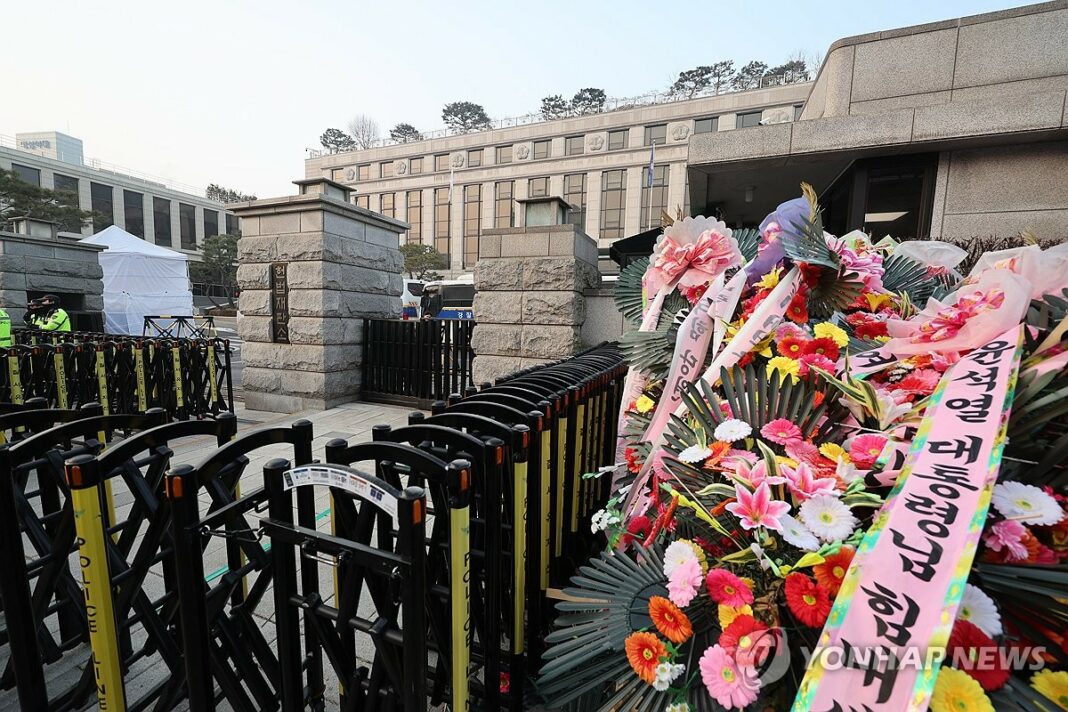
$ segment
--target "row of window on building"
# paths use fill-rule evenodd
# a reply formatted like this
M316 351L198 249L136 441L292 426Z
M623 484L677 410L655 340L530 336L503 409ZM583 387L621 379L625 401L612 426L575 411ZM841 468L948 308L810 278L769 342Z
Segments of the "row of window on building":
M349 178L346 168L333 169L331 176L336 181L364 181L393 178L396 174L396 161L381 161L377 165L377 175L372 176L373 163L355 165L353 178ZM667 123L644 126L644 146L663 145L667 139ZM628 148L630 130L626 128L607 131L607 151L614 151ZM585 151L585 135L564 136L564 156L574 156L583 155ZM494 165L505 165L514 161L514 143L493 147ZM532 142L532 159L537 160L552 158L552 139L543 139ZM695 120L694 133L698 134L718 131L719 115ZM757 111L736 114L736 128L758 126L763 112ZM484 166L485 147L467 150L465 164L466 168L476 168ZM433 173L450 171L450 154L443 153L430 156ZM410 176L425 173L424 156L409 158L407 172Z
M600 239L612 240L624 237L626 217L627 168L601 172ZM387 217L403 219L411 225L406 237L408 243L424 243L423 190L411 190L404 193L390 192L379 194L379 212ZM478 255L478 241L482 228L482 201L491 197L483 195L483 184L477 183L452 188L462 191L463 264L465 268L473 267ZM659 225L660 212L667 209L669 164L654 165L651 182L648 167L642 168L640 225ZM450 187L433 188L433 225L426 241L451 259L451 212ZM570 204L570 220L582 230L586 230L587 173L563 175L563 199ZM515 180L506 180L493 183L493 228L515 227ZM550 177L528 178L527 196L532 198L549 196ZM370 210L370 195L364 194L353 198L357 206ZM400 195L406 197L406 207L398 214Z
M113 185L90 181L90 208L93 212L93 232L96 233L115 223L116 210ZM154 244L173 248L171 215L173 200L152 195L151 206ZM145 239L145 194L123 188L123 218L126 231L140 238ZM188 250L196 250L196 205L178 202L179 247ZM80 187L78 178L57 173L52 176L56 193L74 194L73 204L79 204ZM203 237L220 234L220 211L203 208ZM41 187L40 169L12 163L12 171L23 181ZM238 235L238 219L230 213L223 213L225 234Z

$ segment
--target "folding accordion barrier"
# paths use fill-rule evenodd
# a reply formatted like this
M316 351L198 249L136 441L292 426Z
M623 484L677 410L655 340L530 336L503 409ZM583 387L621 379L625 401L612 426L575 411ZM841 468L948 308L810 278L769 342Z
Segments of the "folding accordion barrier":
M328 698L340 699L342 709L414 711L445 703L451 709L525 709L528 675L537 669L550 621L550 596L599 545L581 522L607 500L607 483L585 475L613 462L617 411L626 370L619 351L609 344L436 402L430 415L413 412L406 427L375 426L371 442L329 441L320 462L313 457L313 426L306 420L236 436L234 416L166 423L162 408L140 415L105 415L98 404L80 410L43 410L0 450L0 531L7 576L0 578L0 595L10 616L1 641L9 653L0 688L15 687L23 710L81 709L95 693L101 709L279 710L323 709ZM173 448L188 438L212 436L217 446L196 464L173 465ZM16 428L17 419L0 413L0 427ZM128 435L107 445L110 431Z
M133 414L146 412L152 408L163 408L173 419L201 418L234 411L230 344L228 340L216 338L161 338L77 332L61 333L32 330L17 330L13 332L15 343L5 354L6 363L0 370L0 401L20 404L31 398L43 398L47 406L60 409L75 408L90 402L99 403L105 414Z

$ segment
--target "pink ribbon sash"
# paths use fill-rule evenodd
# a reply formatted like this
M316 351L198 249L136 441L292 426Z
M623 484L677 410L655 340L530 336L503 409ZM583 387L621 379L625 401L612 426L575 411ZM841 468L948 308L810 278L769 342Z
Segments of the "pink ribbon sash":
M1020 358L1021 328L1019 324L966 356L947 370L931 399L898 481L860 545L841 587L792 709L797 712L863 709L921 712L927 708L986 517L999 468Z

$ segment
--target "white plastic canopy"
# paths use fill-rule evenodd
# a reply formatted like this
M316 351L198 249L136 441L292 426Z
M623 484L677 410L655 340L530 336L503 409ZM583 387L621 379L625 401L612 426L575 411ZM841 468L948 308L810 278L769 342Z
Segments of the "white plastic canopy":
M117 334L141 334L145 315L193 315L193 303L188 276L187 255L147 242L113 225L90 237L83 239L83 243L107 247L98 255L103 274L103 296L105 316L105 332Z

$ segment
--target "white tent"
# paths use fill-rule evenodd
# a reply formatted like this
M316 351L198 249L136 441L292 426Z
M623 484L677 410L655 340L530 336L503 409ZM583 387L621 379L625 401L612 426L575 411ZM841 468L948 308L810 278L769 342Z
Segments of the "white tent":
M193 315L193 303L188 276L187 256L169 249L149 243L113 225L81 242L108 248L98 255L103 274L103 294L106 332L120 334L142 334L144 315Z

